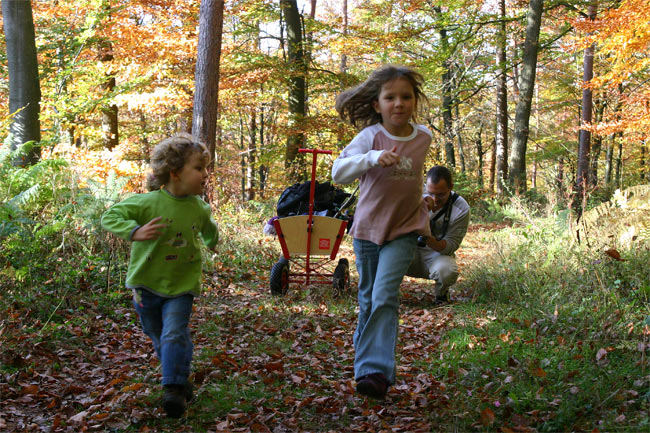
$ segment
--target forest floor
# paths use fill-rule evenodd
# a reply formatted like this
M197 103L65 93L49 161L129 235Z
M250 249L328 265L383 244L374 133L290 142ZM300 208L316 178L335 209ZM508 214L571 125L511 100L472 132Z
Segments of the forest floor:
M510 410L500 388L514 377L504 370L518 370L520 361L511 355L503 365L483 372L493 379L473 381L473 372L452 361L444 363L456 344L447 334L461 327L478 328L496 319L489 310L463 308L472 303L472 291L455 292L452 304L436 305L428 281L406 278L402 286L397 380L384 401L369 400L355 393L352 336L356 321L354 293L342 299L333 298L330 287L316 286L299 289L293 287L285 298L272 297L268 289L268 270L252 270L243 280L229 281L208 278L205 294L197 300L191 322L194 345L193 375L195 397L183 419L166 419L160 407L160 368L149 341L139 329L129 294L122 290L113 300L114 314L104 314L105 307L90 301L57 312L67 316L66 324L52 330L44 320L22 329L20 316L31 312L11 309L0 330L5 348L0 352L5 369L0 376L0 431L59 432L65 431L214 432L224 431L257 432L340 431L363 432L475 431L534 432L538 423L552 418L559 402L550 402L545 409ZM472 226L458 255L461 270L471 262L479 263L485 248L477 234L498 226ZM338 256L353 257L348 245ZM352 271L352 286L356 285L356 273ZM469 344L482 345L474 337Z

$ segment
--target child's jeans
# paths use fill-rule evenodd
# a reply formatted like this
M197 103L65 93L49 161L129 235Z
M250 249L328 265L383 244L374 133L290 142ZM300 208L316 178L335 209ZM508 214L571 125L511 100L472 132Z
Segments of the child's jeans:
M173 298L165 298L142 289L134 289L134 306L139 316L143 330L152 340L155 351L162 366L162 385L176 384L181 385L186 384L190 371L190 366L192 357L193 347L188 326L190 316L192 311L193 295L188 294Z
M383 373L392 385L395 380L395 349L397 340L398 324L399 287L413 257L417 242L417 234L408 234L380 245L362 239L354 239L353 243L359 280L358 300L359 308L358 324L353 338L355 349L355 363L354 367L356 379L371 373Z

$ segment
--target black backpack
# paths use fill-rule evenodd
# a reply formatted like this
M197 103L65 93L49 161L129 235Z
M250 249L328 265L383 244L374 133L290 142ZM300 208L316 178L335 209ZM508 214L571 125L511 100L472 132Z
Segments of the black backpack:
M305 214L309 212L309 197L311 181L301 183L297 183L285 189L279 197L277 205L277 215L280 217ZM344 202L351 194L333 186L328 182L320 183L316 181L314 197L314 211L317 212L327 211L328 216L333 215Z

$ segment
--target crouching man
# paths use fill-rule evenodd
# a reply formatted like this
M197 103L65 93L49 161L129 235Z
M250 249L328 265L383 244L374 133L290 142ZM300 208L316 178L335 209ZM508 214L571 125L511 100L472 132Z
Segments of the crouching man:
M452 190L453 186L452 176L450 170L443 166L435 166L427 172L426 184L424 198L429 208L430 225L432 237L420 237L414 258L406 274L412 277L435 280L434 291L437 301L444 302L449 300L449 287L455 283L458 277L458 269L454 253L459 247L467 231L470 217L470 208L467 202Z

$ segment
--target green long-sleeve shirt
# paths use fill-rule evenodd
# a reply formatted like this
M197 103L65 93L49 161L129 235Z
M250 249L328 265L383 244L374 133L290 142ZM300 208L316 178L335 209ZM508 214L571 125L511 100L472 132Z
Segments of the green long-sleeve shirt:
M127 288L143 288L164 297L174 297L189 293L199 295L202 267L200 245L200 237L210 249L218 243L218 227L211 215L211 210L208 204L197 196L175 197L162 189L152 192L134 195L113 206L104 213L101 222L103 228L126 240L130 240L135 230L157 217L163 217L159 224L166 224L165 228L160 229L161 235L155 240L132 241L130 259L126 281Z

